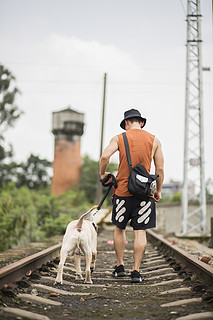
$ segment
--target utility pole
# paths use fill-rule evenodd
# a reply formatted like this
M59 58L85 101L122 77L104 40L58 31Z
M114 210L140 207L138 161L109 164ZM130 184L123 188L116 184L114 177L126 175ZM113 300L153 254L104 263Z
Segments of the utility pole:
M100 146L100 151L99 158L101 157L103 150L103 142L104 130L104 126L105 108L106 86L107 75L105 72L104 77L104 83L103 98L102 115L101 135ZM102 187L102 186L99 180L99 170L98 172L97 186L96 197L96 202L99 203L101 199Z
M106 83L107 75L105 72L104 77L104 84L103 99L102 115L102 119L101 134L100 150L100 157L101 157L103 150L103 141L104 129L104 125L105 109L105 105L106 89Z
M204 155L204 135L203 110L202 70L201 49L202 40L201 39L201 27L200 0L187 0L187 20L186 69L185 110L185 125L184 148L184 177L182 195L182 235L188 235L191 233L206 234L206 205Z

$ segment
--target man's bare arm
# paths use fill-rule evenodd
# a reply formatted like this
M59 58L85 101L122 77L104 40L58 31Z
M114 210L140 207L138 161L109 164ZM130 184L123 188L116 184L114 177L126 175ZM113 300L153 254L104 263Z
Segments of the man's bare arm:
M106 171L110 158L118 149L118 136L116 136L112 138L109 144L104 150L101 157L99 164L100 168L100 174L102 180L108 173Z
M155 137L154 146L155 148L153 157L155 166L155 174L158 174L159 176L157 180L156 181L157 188L155 193L154 196L155 200L158 201L161 199L161 191L164 178L164 157L163 155L160 141L156 138Z

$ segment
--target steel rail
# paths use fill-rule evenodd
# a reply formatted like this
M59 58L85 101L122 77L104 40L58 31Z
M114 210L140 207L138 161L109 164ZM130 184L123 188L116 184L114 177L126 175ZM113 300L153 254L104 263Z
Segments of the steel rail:
M16 281L20 280L28 271L40 267L44 263L52 259L58 255L61 247L61 243L60 243L30 256L13 263L0 269L0 288L5 284ZM167 250L167 255L171 256L179 262L180 262L182 266L186 266L188 270L192 271L196 274L201 275L204 279L213 284L213 268L210 266L199 260L190 254L179 248L176 245L172 244L165 239L161 235L157 234L151 230L147 230L147 235L150 242L155 243L157 247L162 247Z
M2 268L0 268L0 288L2 288L4 284L6 284L20 280L29 270L32 270L37 268L44 264L48 261L59 255L59 253L62 243L58 244L50 247L39 252L29 256ZM99 224L99 221L96 221L96 224Z
M173 259L177 259L177 262L180 262L182 266L186 266L188 270L190 270L196 274L197 275L199 275L209 282L213 284L213 268L209 265L199 260L192 255L188 253L176 246L176 245L172 244L165 239L161 235L157 234L151 230L147 230L147 234L149 242L155 242L157 247L164 247L170 255L171 256L175 258Z
M40 267L43 264L57 256L59 252L61 246L61 242L60 244L55 245L29 256L11 264L0 269L0 288L5 284L16 281L20 280L27 271Z

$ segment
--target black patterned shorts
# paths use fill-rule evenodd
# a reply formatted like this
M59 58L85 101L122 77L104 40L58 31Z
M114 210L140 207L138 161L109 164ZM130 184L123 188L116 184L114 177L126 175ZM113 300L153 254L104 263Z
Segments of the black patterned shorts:
M130 224L134 230L143 230L156 227L156 219L155 200L152 198L146 198L142 200L136 198L131 196L129 197L120 197L114 194L113 200L112 223L116 225L119 229L125 229L129 220L130 220Z

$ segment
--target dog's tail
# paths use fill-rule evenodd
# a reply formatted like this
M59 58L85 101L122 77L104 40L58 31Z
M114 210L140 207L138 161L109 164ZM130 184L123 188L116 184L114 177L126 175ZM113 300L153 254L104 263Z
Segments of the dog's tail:
M82 229L83 219L87 217L86 216L92 212L93 210L97 208L97 205L96 205L91 208L80 217L76 226L78 232L81 232Z

